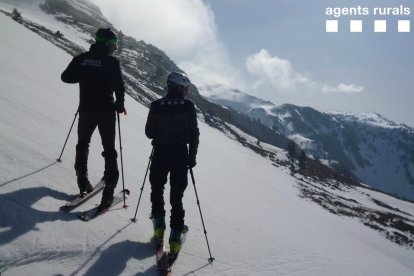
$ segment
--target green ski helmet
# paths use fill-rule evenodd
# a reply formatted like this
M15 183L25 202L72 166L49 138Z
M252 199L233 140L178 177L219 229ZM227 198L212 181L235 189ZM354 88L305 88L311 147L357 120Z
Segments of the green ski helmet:
M102 42L109 46L113 46L117 44L117 37L115 33L109 28L101 28L96 32L95 37L96 42Z

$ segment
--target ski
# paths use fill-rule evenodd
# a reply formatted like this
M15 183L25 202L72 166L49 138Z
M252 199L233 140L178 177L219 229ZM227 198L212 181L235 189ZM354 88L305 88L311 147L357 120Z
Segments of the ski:
M162 255L161 256L160 260L158 262L159 275L162 276L171 275L170 272L171 272L170 269L168 259L169 258L168 255L167 251L164 251Z
M95 195L101 190L103 189L105 185L105 181L103 180L102 180L94 186L92 191L83 196L78 195L74 200L68 202L64 205L59 208L63 211L69 211L74 208L79 206Z
M162 271L160 269L160 276L172 276L172 271L174 264L175 264L179 254L181 251L187 236L189 230L187 226L183 226L185 227L183 230L181 237L181 249L176 254L172 254L170 253L166 254L167 258L167 268Z
M156 250L156 261L158 265L160 261L165 252L166 252L164 244L161 240L161 242L157 241L154 237L154 241Z
M83 212L78 215L78 218L83 221L88 221L97 217L102 214L104 214L107 210L120 203L124 200L124 194L126 199L129 196L130 192L129 190L125 189L114 196L114 199L111 205L105 208L103 208L99 205L89 210Z
M167 275L165 274L166 272L167 274L169 265L168 264L168 255L166 250L165 249L164 242L162 241L157 240L154 236L153 239L153 243L155 244L156 254L156 262L161 276L162 275Z
M162 271L167 271L168 267L168 255L166 250L165 247L163 239L160 239L156 237L155 232L154 235L151 239L151 244L154 245L155 249L156 264L157 264L159 270L161 275L162 275ZM155 229L155 222L154 217L150 216L149 219L150 217Z

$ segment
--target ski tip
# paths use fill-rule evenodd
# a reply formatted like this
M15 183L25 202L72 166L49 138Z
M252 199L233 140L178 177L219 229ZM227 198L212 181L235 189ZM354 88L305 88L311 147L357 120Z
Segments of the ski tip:
M74 206L67 203L66 204L59 207L61 211L62 210L66 210L65 211L73 208Z
M79 215L78 214L78 218L82 221L86 222L90 220L90 217L89 216Z
M77 214L78 219L80 219L82 221L87 222L96 217L98 213L95 211L93 214L90 212L91 210L83 212Z

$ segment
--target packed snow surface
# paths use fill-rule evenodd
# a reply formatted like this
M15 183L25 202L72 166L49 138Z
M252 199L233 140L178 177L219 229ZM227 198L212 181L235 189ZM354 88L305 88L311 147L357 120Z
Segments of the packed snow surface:
M136 224L129 220L133 216L151 151L150 141L143 134L148 109L128 97L126 104L128 115L121 118L125 184L132 192L127 204L131 207L125 209L120 205L92 221L85 223L76 218L76 213L93 207L101 199L98 195L70 213L62 212L58 209L78 191L73 167L76 138L76 123L62 157L64 163L56 163L77 108L79 87L60 82L60 74L71 59L69 55L0 13L0 105L2 112L0 123L0 219L0 273L7 276L20 275L157 275L154 252L149 242L152 234L152 225L148 218L150 210L149 183L145 184ZM200 122L201 135L197 166L194 170L196 183L212 253L216 261L210 265L207 260L209 256L191 180L185 194L186 223L190 229L186 243L174 269L174 275L402 275L414 275L414 251L396 245L356 220L333 215L318 206L299 197L295 181L285 169L273 166L269 160L258 155L205 124ZM91 182L98 182L103 172L100 138L96 130L90 148L89 174ZM413 207L408 204L397 208L412 211ZM120 180L117 190L123 189Z

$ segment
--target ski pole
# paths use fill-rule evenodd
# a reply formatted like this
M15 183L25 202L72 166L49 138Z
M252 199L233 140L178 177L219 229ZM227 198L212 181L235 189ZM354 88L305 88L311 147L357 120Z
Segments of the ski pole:
M144 178L143 183L140 190L141 190L138 202L135 213L134 218L131 218L132 223L133 222L136 222L136 218L139 206L141 199L142 194L143 192L146 179L147 175L150 165L151 161L153 156L154 148L152 148L151 154L149 158L149 160L146 171Z
M194 176L192 168L190 168L190 172L192 181L193 184L198 206L201 218L203 227L206 240L209 253L210 257L208 260L211 264L215 259L212 256L210 248L209 243L207 236L207 232L205 226L203 217L200 205L200 201L199 200L195 183Z
M122 145L121 133L120 120L120 116L118 112L116 112L117 114L118 124L119 142L120 149L121 165L121 173L122 177L123 191L125 190L124 177L123 162ZM124 205L123 207L125 208L129 207L126 205L125 193L123 193L123 197Z
M61 159L62 155L66 145L71 132L77 116L79 112L77 109L77 113L76 111L75 116L70 128L69 132L64 143L64 145L60 154L60 155L56 161L60 163L64 162Z

